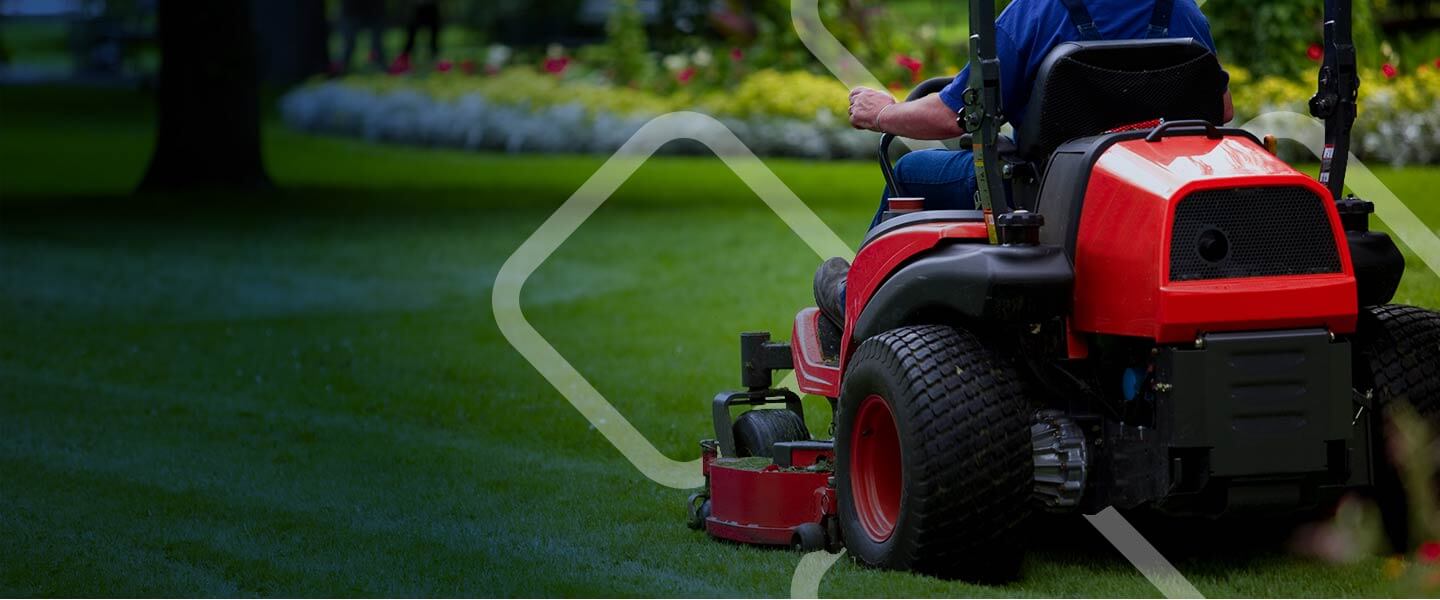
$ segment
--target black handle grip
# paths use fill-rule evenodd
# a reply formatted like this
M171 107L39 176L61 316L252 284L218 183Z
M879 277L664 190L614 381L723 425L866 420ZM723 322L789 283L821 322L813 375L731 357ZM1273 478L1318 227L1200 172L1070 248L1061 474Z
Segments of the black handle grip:
M1196 128L1204 128L1206 137L1213 139L1219 139L1223 137L1218 127L1209 121L1198 120L1182 120L1165 122L1158 126L1145 138L1147 142L1153 143L1161 140L1173 129L1179 129L1192 130Z
M890 148L896 138L894 134L887 133L882 135L878 152L878 156L884 178L891 196L904 196L904 193L894 175L894 170L890 158ZM953 77L935 77L921 83L912 90L906 98L907 102L917 100L941 91L953 81Z
M953 81L953 77L937 77L926 80L915 87L909 94L906 99L907 102L917 100L941 91Z
M883 176L886 183L889 197L903 197L904 193L895 177L893 167L890 158L890 146L897 137L893 134L887 133L882 135L878 152L878 156Z

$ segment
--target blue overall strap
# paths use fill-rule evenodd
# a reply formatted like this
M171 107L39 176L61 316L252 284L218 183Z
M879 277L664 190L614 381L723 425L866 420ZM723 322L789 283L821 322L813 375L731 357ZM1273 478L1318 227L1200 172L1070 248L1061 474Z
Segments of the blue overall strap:
M1067 8L1072 22L1079 32L1082 41L1097 41L1103 39L1101 34L1088 10L1085 6L1083 0L1061 0L1062 4Z
M1159 39L1168 38L1174 5L1174 0L1156 0L1148 35L1149 39Z

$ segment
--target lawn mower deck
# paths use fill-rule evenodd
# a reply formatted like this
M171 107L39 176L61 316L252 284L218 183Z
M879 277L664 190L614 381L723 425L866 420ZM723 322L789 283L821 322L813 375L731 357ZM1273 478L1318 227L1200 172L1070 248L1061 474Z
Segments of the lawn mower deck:
M826 547L829 539L839 540L833 532L827 536L825 525L832 527L836 508L833 490L829 483L833 461L833 443L814 440L775 444L775 458L718 458L712 445L703 453L704 471L712 494L703 500L696 517L711 536L743 543L793 547L804 550L816 550Z

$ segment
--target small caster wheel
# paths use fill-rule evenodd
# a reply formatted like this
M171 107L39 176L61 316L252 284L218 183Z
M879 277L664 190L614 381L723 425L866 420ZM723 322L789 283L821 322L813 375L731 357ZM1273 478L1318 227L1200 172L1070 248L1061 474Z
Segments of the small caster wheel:
M705 493L702 492L690 495L687 501L687 523L688 527L694 530L704 530L706 521L710 514L710 500Z
M796 527L793 531L792 549L803 552L811 552L824 550L826 546L825 534L824 529L817 523L806 523Z

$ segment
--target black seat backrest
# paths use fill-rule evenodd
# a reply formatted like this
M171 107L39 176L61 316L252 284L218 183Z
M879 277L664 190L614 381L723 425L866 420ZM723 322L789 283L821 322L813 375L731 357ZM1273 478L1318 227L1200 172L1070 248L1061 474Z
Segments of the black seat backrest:
M1072 42L1061 43L1048 55L1038 71L1024 118L1016 132L1020 156L1042 165L1059 146L1071 140L1154 119L1177 120L1201 119L1222 125L1226 77L1212 51L1191 38Z

